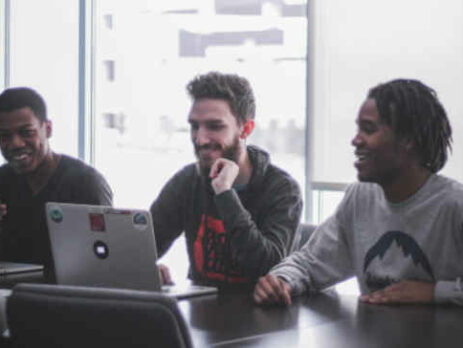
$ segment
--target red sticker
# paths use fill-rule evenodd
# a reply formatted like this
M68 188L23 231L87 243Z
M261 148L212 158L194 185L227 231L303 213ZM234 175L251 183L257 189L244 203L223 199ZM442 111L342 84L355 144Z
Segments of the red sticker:
M93 213L89 213L90 225L92 231L100 232L104 232L105 230L105 223L104 216L103 214Z

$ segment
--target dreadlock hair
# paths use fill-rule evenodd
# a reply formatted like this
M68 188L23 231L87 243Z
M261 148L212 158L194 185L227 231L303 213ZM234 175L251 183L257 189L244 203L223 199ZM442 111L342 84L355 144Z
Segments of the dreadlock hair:
M375 100L381 121L390 126L398 138L412 141L419 157L421 165L434 173L438 172L446 163L449 151L451 151L452 133L451 127L445 111L438 99L435 91L418 80L406 79L396 79L372 88L368 93L368 97Z
M3 91L0 95L0 112L9 112L26 107L28 107L32 110L34 114L41 123L47 120L47 111L45 102L43 98L34 90L30 88L26 87L18 87L14 88L10 88Z
M254 119L256 107L254 94L248 81L244 78L234 74L224 74L217 72L211 72L196 77L189 82L186 88L191 98L195 101L204 98L219 99L223 99L227 101L233 114L237 119L240 124L244 124L248 119Z

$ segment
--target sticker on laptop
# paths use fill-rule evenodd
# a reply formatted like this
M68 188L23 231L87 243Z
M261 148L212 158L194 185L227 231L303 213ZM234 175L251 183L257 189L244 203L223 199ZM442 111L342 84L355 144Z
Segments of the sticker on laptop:
M90 227L91 231L100 232L105 232L105 224L104 215L100 213L89 213L89 215Z
M144 213L135 213L132 218L133 220L134 227L140 230L143 230L147 228L148 224L148 219Z
M53 205L49 207L48 212L50 219L56 223L58 223L62 222L63 218L63 213L60 207Z

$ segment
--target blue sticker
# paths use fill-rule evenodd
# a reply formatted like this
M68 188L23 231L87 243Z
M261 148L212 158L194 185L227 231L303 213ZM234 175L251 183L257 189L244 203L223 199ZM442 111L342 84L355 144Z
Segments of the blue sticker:
M136 225L147 225L148 223L147 219L145 215L141 213L135 213L133 217L133 223Z
M53 206L49 208L49 215L52 221L58 223L62 222L63 218L63 213L61 209L57 206Z

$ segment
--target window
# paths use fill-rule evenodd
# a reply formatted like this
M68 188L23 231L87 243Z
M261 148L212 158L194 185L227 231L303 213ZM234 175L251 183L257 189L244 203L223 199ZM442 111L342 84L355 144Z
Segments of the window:
M305 155L307 18L304 0L288 6L285 1L140 1L123 1L101 0L96 3L96 39L95 62L96 69L95 112L96 123L95 136L95 165L104 172L115 192L115 205L148 208L169 178L185 165L195 160L187 120L190 104L184 87L195 75L213 70L236 73L247 78L253 87L257 102L256 127L249 141L270 151L274 163L290 171L304 188ZM178 280L185 278L188 262L183 241L179 239L164 259ZM108 32L108 16L113 24Z
M102 0L95 3L96 48L95 53L96 78L95 83L95 165L104 172L115 191L115 205L148 208L167 179L183 166L195 160L190 140L187 116L191 105L184 87L195 75L213 70L237 73L249 79L255 91L257 102L256 128L249 142L259 145L271 152L273 162L291 171L303 188L304 178L306 99L306 73L307 29L306 6L302 0L290 6L284 1L120 1ZM108 32L108 18L111 18L111 30ZM128 173L133 180L127 182Z
M9 87L25 86L34 88L43 96L47 104L48 114L53 123L53 135L51 139L51 146L55 151L77 156L78 122L78 25L78 0L44 0L40 1L30 0L16 0L10 2L10 16L9 20L10 30L9 45L10 49L9 66Z

